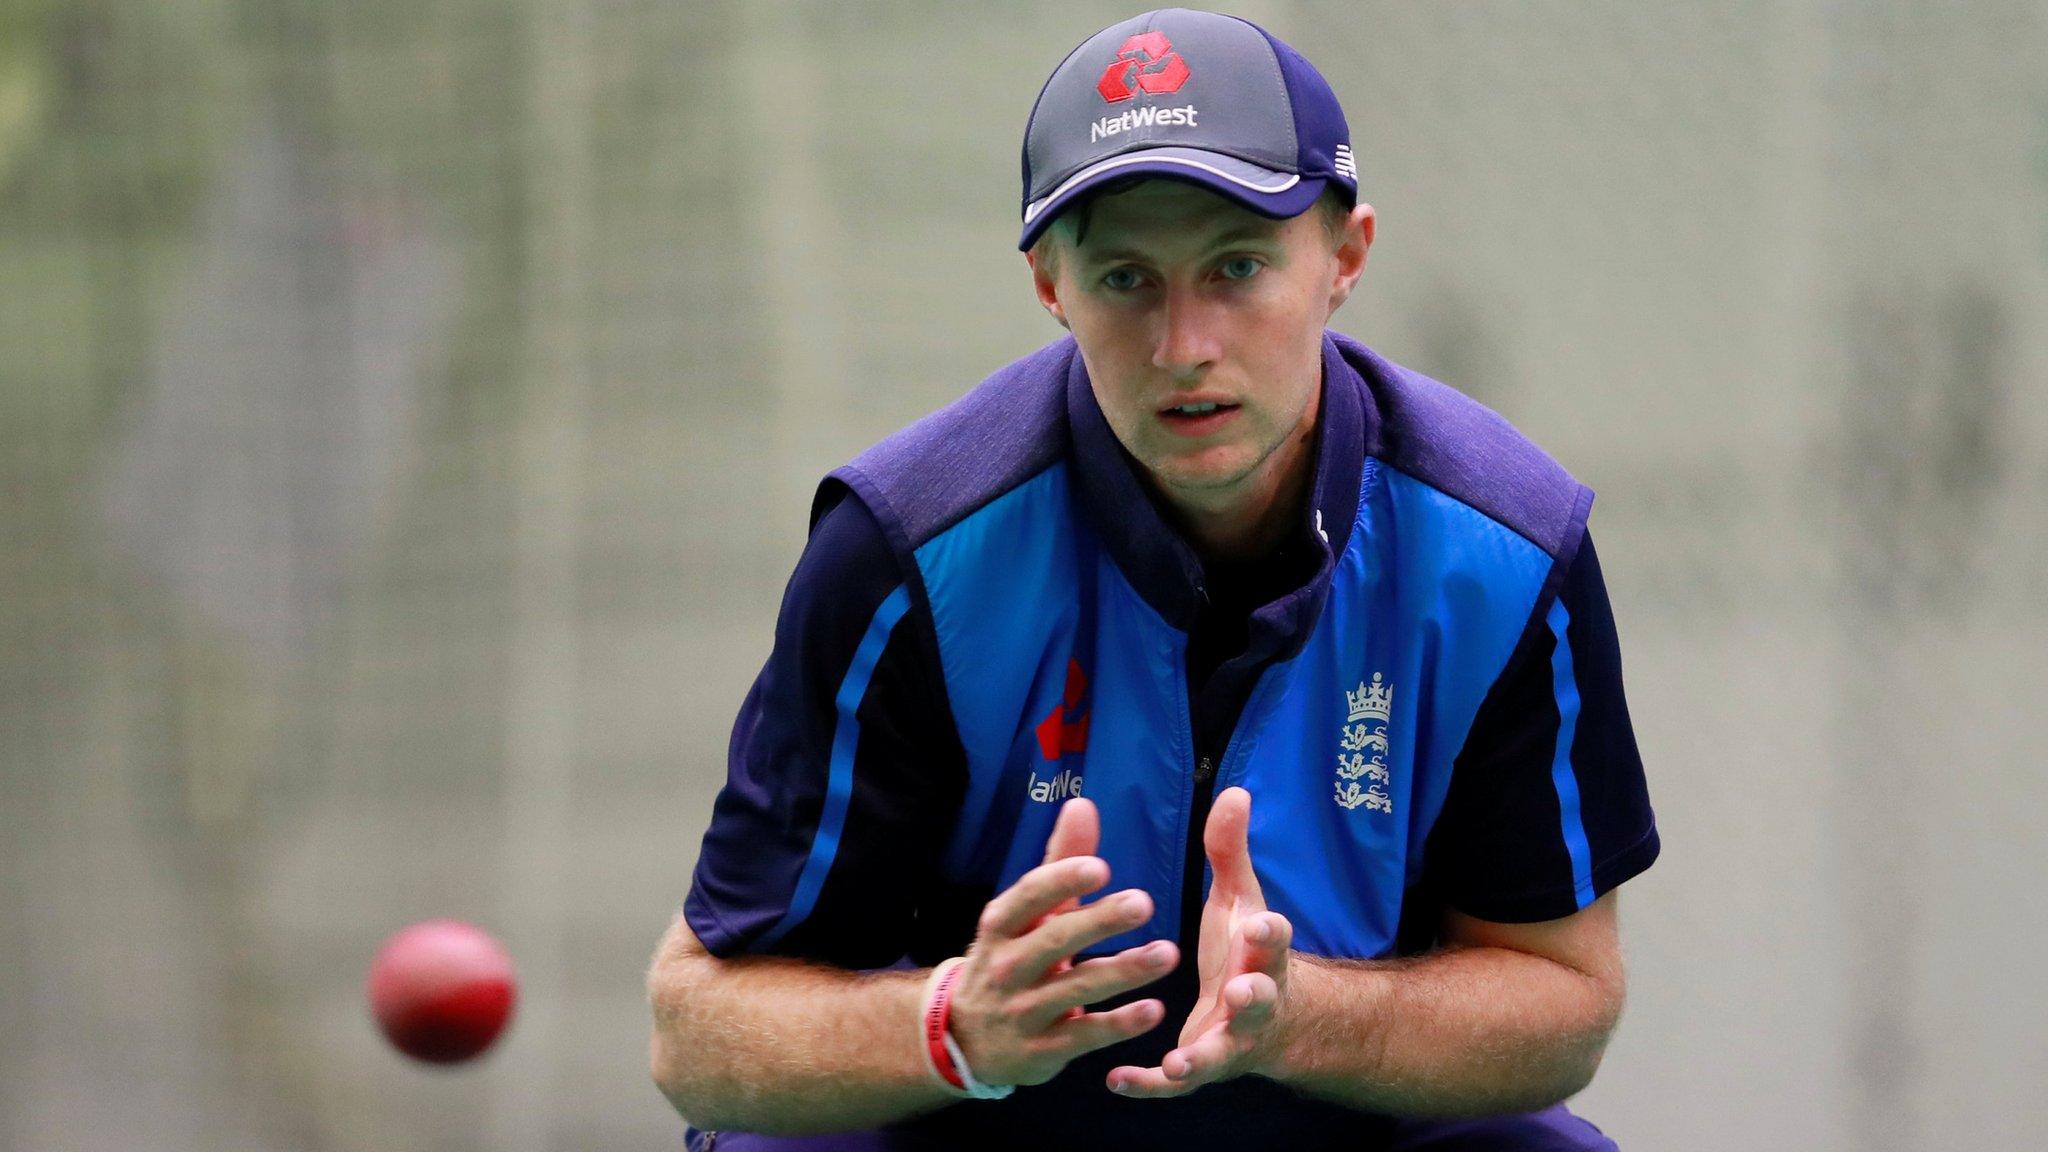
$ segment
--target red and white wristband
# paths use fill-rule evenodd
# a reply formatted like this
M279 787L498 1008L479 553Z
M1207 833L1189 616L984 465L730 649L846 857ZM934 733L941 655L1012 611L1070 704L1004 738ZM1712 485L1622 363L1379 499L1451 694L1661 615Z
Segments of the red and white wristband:
M935 969L927 983L922 1018L925 1051L930 1069L943 1084L966 1098L985 1100L1004 1099L1013 1093L1014 1085L993 1086L981 1083L974 1076L960 1048L950 1033L950 1000L965 958L957 957L943 962Z

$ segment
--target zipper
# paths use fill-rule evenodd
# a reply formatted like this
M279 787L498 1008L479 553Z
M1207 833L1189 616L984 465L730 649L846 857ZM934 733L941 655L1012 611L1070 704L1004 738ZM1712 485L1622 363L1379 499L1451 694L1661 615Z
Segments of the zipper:
M1190 810L1184 862L1181 913L1181 945L1184 956L1195 957L1199 944L1201 909L1204 901L1203 880L1205 873L1204 831L1213 800L1216 769L1214 759L1200 755L1195 766L1194 789Z
M1204 751L1203 729L1195 712L1202 685L1188 683L1186 716L1196 761L1186 834L1181 889L1180 944L1183 957L1192 958L1198 955L1206 858L1203 846L1204 833L1209 812L1212 806L1216 769L1215 760ZM1210 616L1212 605L1205 582L1198 582L1195 587L1198 603L1196 629L1202 628ZM1185 684L1188 680L1188 651L1183 649L1180 676ZM1195 632L1189 632L1189 645L1193 644Z

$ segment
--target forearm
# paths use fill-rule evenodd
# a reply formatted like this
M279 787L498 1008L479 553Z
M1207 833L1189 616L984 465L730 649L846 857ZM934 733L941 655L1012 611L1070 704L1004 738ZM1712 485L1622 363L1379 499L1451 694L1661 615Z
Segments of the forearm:
M953 1097L932 1078L919 1042L917 1024L925 971L858 973L769 956L720 961L708 955L679 917L648 975L653 1020L652 1061L654 1079L677 1110L699 1127L794 1135L874 1127L949 1103Z
M1562 1100L1590 1082L1620 1010L1620 973L1588 974L1549 959L1499 947L1460 947L1409 960L1360 963L1294 955L1289 980L1289 1009L1269 1074L1307 1093L1373 1111L1407 1115L1480 1115L1533 1110Z

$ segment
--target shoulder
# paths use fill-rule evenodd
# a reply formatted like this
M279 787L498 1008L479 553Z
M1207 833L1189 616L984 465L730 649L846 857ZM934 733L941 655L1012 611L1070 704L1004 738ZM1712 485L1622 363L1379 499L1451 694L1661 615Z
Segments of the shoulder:
M1069 336L999 369L955 402L888 437L831 474L819 492L811 513L814 523L851 491L866 504L896 547L908 553L1057 462L1067 447L1066 386L1078 350Z
M1497 413L1449 386L1393 362L1353 339L1333 332L1339 351L1359 374L1375 417L1366 452L1386 466L1438 491L1522 536L1555 560L1567 560L1577 548L1593 498L1592 491Z
M820 513L786 586L778 618L770 669L799 683L813 676L837 677L845 673L860 646L871 637L886 639L913 603L904 568L869 509L860 500L843 500Z

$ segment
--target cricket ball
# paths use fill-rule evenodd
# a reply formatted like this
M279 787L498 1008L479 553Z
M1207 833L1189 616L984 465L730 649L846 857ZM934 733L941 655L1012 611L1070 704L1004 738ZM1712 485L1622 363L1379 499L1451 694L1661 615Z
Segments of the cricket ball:
M366 987L371 1009L381 1030L394 1046L407 1055L428 1063L451 1064L471 1059L489 1048L507 1024L516 999L516 980L509 956L491 936L471 924L453 920L431 920L412 925L395 933L383 944L370 965Z

